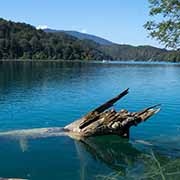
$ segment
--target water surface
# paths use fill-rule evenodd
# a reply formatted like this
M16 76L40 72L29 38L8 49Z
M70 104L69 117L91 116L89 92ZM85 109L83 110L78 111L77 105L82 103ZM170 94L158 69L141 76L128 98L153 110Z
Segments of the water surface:
M131 111L138 111L147 106L159 103L163 104L161 112L146 122L138 126L131 129L131 136L130 141L115 137L102 137L91 140L87 142L78 142L66 137L39 139L31 140L24 139L20 141L11 139L9 140L0 138L0 177L14 177L43 180L46 179L103 179L108 176L112 178L123 179L136 179L152 177L156 179L162 179L164 174L167 179L179 179L180 163L180 98L179 94L180 90L180 65L176 64L110 63L57 62L0 62L0 131L35 128L50 127L56 126L61 127L80 117L126 88L130 87L130 94L115 105L115 109L127 109ZM159 169L158 162L166 166Z

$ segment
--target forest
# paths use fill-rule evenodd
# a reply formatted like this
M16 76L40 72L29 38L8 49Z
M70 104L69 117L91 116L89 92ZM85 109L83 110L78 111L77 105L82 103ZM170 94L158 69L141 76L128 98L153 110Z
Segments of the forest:
M111 59L111 57L107 55L98 49L96 43L86 40L80 40L72 36L66 34L62 32L57 34L51 33L47 33L41 30L38 30L34 27L30 25L23 23L16 23L11 21L7 21L3 19L0 19L0 59L42 59L40 60L49 59L59 59L72 60L76 59L81 60L92 60Z
M63 32L52 33L41 30L37 30L34 26L28 24L22 23L18 23L10 21L0 18L0 59L22 59L26 60L30 59L35 60L91 60L122 60L126 61L130 60L139 61L157 61L180 62L180 51L162 49L154 47L148 46L137 46L113 44L111 45L105 45L99 44L94 41L85 39L81 40L76 37L69 35Z

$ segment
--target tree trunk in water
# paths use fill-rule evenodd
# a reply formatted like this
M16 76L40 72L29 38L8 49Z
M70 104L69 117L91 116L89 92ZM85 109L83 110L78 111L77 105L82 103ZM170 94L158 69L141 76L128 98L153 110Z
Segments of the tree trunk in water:
M67 132L68 131L72 132L78 136L83 137L95 136L100 135L105 135L112 134L119 135L123 137L129 137L129 130L131 126L136 126L140 123L146 120L153 115L157 113L160 109L155 107L157 107L160 105L157 105L147 108L142 111L138 112L129 112L126 110L122 110L118 112L117 113L114 109L106 110L111 107L119 100L123 97L128 94L128 89L127 89L121 93L117 96L98 107L84 116L80 119L68 125L64 128Z

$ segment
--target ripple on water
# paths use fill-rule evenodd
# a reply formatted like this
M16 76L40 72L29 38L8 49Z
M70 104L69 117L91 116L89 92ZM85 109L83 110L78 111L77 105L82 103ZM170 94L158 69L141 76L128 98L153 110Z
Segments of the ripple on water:
M161 110L158 114L139 126L131 129L131 138L135 140L139 140L144 148L147 145L141 142L148 142L153 145L147 149L152 150L159 161L165 164L171 161L167 157L180 157L179 137L180 125L180 65L152 64L110 64L70 62L49 62L45 63L37 62L5 62L0 64L0 70L1 74L0 79L0 131L19 129L26 129L40 127L63 126L69 123L85 114L89 111L128 87L130 88L130 94L114 106L117 109L125 108L131 111L137 111L149 106L160 103L162 104ZM139 154L138 145L134 147L130 144L117 140L114 142L92 144L86 145L82 144L74 145L75 142L67 138L51 138L49 139L23 140L21 143L26 151L22 152L18 141L12 141L8 142L1 140L0 151L0 157L1 161L0 170L0 176L6 177L10 174L14 177L28 178L27 173L33 179L50 179L50 174L55 179L79 179L80 175L93 178L100 174L115 173L112 169L117 167L113 157L116 157L115 152L119 153L119 157L122 157L119 166L120 173L127 177L127 172L136 172L136 177L140 177L142 170L141 161L145 164L153 162L148 160L142 154L142 146ZM96 149L101 149L102 154L97 154ZM176 161L176 167L180 166ZM156 163L153 167L157 168Z

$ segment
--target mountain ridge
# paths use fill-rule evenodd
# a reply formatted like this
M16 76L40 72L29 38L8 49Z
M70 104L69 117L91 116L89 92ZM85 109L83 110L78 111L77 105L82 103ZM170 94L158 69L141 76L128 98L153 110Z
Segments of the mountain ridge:
M105 38L101 37L100 36L87 33L83 33L75 30L60 30L48 28L43 28L42 30L48 33L54 33L63 32L67 34L75 37L81 40L84 40L85 39L94 41L99 44L102 45L117 45L124 46L139 47L143 47L156 48L160 49L167 50L166 48L162 48L151 45L139 45L123 44L117 43L109 40ZM96 38L101 40L97 40L90 37L94 37ZM102 42L98 42L100 41L102 40Z
M42 30L37 30L34 26L24 23L19 23L7 20L0 18L0 59L32 59L36 60L41 59L41 60L45 59L54 60L52 59L71 60L121 60L126 61L130 60L139 61L161 61L176 62L180 62L180 51L161 49L156 47L150 46L138 46L115 44L116 43L106 45L102 45L91 39L81 39L66 33L64 31L54 33L52 32L46 32Z
M59 34L51 33L47 33L42 30L37 30L34 26L24 23L19 23L7 20L0 18L0 59L40 59L49 59L54 60L52 59L74 60L74 59L81 60L92 60L113 59L108 55L97 48L98 44L90 41L80 40L79 39L62 32L57 33Z
M114 44L114 43L104 38L91 34L86 33L82 33L78 31L66 30L56 30L48 28L42 30L49 33L54 33L63 32L67 34L75 37L81 40L88 39L88 40L92 40L99 44L104 45L110 45Z

